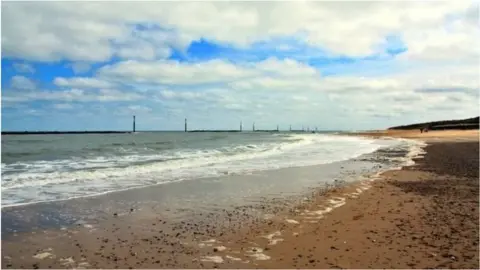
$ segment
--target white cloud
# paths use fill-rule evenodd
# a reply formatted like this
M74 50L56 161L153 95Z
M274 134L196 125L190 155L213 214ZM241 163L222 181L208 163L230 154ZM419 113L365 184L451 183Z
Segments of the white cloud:
M19 73L33 73L35 72L35 68L32 65L24 63L13 63L13 66L15 70Z
M156 58L156 54L155 49L152 45L148 44L144 44L138 45L139 44L135 44L129 47L125 46L120 48L117 53L118 56L124 59L130 59L149 60L153 60Z
M247 90L253 91L255 90L258 91L272 90L277 91L307 91L315 89L320 87L318 79L311 78L300 80L285 78L272 77L266 76L268 77L257 77L250 80L246 80L236 81L230 84L233 89L242 90L249 91Z
M79 74L87 72L91 69L91 65L89 63L83 62L76 62L74 63L69 65L67 65L71 67L75 74Z
M152 110L150 107L141 105L131 105L129 106L123 107L117 110L116 113L116 114L123 115L142 114L147 114L153 111Z
M86 91L82 89L67 89L69 90L39 91L32 91L18 92L6 91L2 93L2 100L13 103L31 102L36 100L51 101L74 102L119 102L134 101L144 99L144 96L134 93L130 93L112 89L90 90Z
M299 77L320 76L319 71L313 67L307 64L296 61L292 59L288 59L280 60L277 58L271 57L259 63L252 64L258 70L268 73L272 73L274 75L278 75L284 77L294 77L299 79Z
M150 112L153 110L150 108L145 106L133 105L132 106L128 106L127 108L132 111L137 112Z
M299 96L295 95L291 97L293 98L292 99L296 101L304 102L308 101L308 98L304 96Z
M101 80L95 78L85 77L76 77L68 78L56 77L54 80L54 84L60 87L71 88L108 88L113 86L113 84L109 82Z
M53 108L60 110L70 110L74 109L74 106L70 104L66 103L58 103L60 104L55 104L54 103Z
M26 90L32 90L36 87L34 82L30 79L26 77L20 75L16 75L11 78L11 87L15 89Z
M255 42L270 40L277 37L294 36L312 45L324 48L331 53L354 56L363 56L381 52L387 36L396 35L403 37L407 47L412 47L415 57L435 51L450 50L449 56L472 54L472 41L478 40L478 29L475 25L477 3L465 1L425 2L397 2L385 1L348 3L342 2L302 1L298 2L227 2L155 2L136 3L118 2L113 9L109 3L93 2L50 2L34 3L8 2L3 5L3 18L2 45L5 55L32 60L53 61L65 58L72 60L97 61L106 61L117 52L116 44L133 40L149 42L157 47L165 46L183 49L193 40L204 39L247 47ZM143 32L130 26L135 24L158 25L169 31L152 28ZM453 36L452 41L445 42L444 36ZM428 32L426 38L418 34ZM435 57L446 57L442 54ZM456 19L452 26L452 18Z
M41 115L45 112L39 110L33 109L28 109L24 111L23 111L26 115L30 115L37 116Z
M257 117L272 118L286 112L306 119L314 115L337 114L351 117L396 118L408 115L444 114L448 118L447 109L459 108L455 115L471 114L478 106L478 98L479 80L472 65L431 67L421 66L392 74L372 77L346 76L330 76L324 77L312 66L289 59L282 60L272 58L256 63L234 63L218 60L200 63L182 63L174 61L127 61L105 67L98 72L99 78L58 78L54 81L58 86L79 88L60 91L44 91L40 94L12 96L7 94L7 101L14 102L16 98L31 100L47 100L87 102L130 101L140 100L145 97L152 101L159 102L173 110L188 106L188 111L206 114L226 112L239 113L255 112ZM145 91L136 91L122 92L105 88L95 91L95 86L106 86L112 84L112 80L125 85L136 85L139 81L153 84ZM172 84L167 90L157 84ZM86 91L80 88L94 88Z
M100 68L98 73L100 78L122 82L170 84L186 85L219 83L230 82L238 88L244 87L244 84L255 84L261 87L267 85L272 85L279 84L282 79L284 83L290 82L292 87L298 87L299 83L304 84L303 80L315 79L320 77L320 72L311 66L291 59L286 59L280 60L276 58L269 58L265 60L257 63L244 63L234 64L230 62L222 60L213 60L197 63L179 62L172 60L148 61L125 61L110 65ZM249 80L256 77L256 81Z
M408 51L400 57L408 60L431 61L437 61L474 62L478 63L480 55L480 41L479 37L480 33L479 29L477 25L471 26L460 21L448 27L426 31L423 29L413 30L404 34L403 38L408 45Z
M169 110L178 114L191 111L222 115L222 112L245 114L250 111L257 117L265 119L287 113L296 118L316 120L320 112L336 116L367 118L401 118L407 115L436 115L447 118L478 113L479 80L478 75L479 54L478 3L460 1L438 2L323 2L304 1L300 2L227 2L181 2L115 3L115 9L103 2L55 2L33 3L11 2L3 3L2 49L6 57L40 61L70 60L75 62L71 66L75 73L86 73L95 62L105 62L115 56L121 58L121 62L113 62L98 69L94 77L55 78L54 83L60 90L32 92L24 91L8 91L1 96L9 103L42 100L61 102L77 101L81 102L136 101L146 98L170 106ZM203 39L244 48L256 42L267 41L260 57L276 54L271 49L299 52L298 47L314 46L311 50L328 55L361 56L380 55L383 62L376 66L374 76L356 66L350 75L329 75L339 72L327 63L322 66L322 73L307 62L271 57L259 62L238 62L222 60L210 60L202 62L183 62L168 60L174 49L185 52L191 41ZM388 46L387 36L399 40L395 46L407 48L405 52L390 61L383 53ZM30 79L20 76L12 77L12 87L31 91L35 86ZM281 39L295 41L287 44L272 42ZM300 52L305 61L312 57L309 53ZM126 107L127 114L142 107ZM17 71L30 69L16 65ZM110 88L131 90L121 92Z
M174 46L173 44L168 43L167 39L162 41L164 42L159 42L152 37L148 38L142 38L146 33L138 33L134 36L130 37L126 40L122 42L122 44L118 46L116 54L122 59L143 60L148 60L163 59L167 58L172 54L172 50L170 49L169 45ZM148 33L153 35L153 32Z
M160 92L161 97L165 99L176 99L191 100L199 98L205 96L205 94L201 92L180 91L179 91L164 90Z
M257 63L234 63L218 60L200 63L181 63L174 61L128 61L109 66L99 72L100 79L115 79L127 84L134 84L138 82L146 82L156 84L171 84L177 87L164 90L149 89L149 93L154 93L155 99L194 102L195 106L202 106L205 111L217 108L223 108L227 110L258 110L257 105L261 105L263 110L272 110L272 108L285 108L297 114L304 112L314 112L325 107L325 102L334 101L327 106L333 111L343 106L348 106L350 115L369 117L400 117L404 114L423 113L432 113L450 98L452 103L459 104L470 112L478 103L479 80L474 65L469 64L446 67L442 66L435 67L422 65L400 72L371 77L349 76L332 76L322 77L316 69L304 63L289 59L280 60L275 58L270 58ZM182 85L195 85L196 91L177 88ZM198 86L204 83L216 83L217 89L211 89L212 85ZM309 106L296 106L308 102ZM471 96L465 100L463 96ZM373 109L372 104L378 106ZM183 106L180 102L177 106Z
M120 48L123 43L128 47L132 40L136 40L140 38L132 26L137 23L154 22L157 15L169 12L166 10L160 11L153 6L153 10L148 9L149 4L143 5L125 5L121 3L115 3L116 7L113 9L108 5L98 2L94 3L54 2L31 3L27 5L19 2L10 2L2 6L3 16L2 20L7 27L2 28L2 49L5 56L37 61L57 61L63 59L68 59L74 61L97 61L101 62L109 60L115 53L125 54L125 49ZM185 37L177 41L176 35L167 31L163 31L167 37L164 41L165 46L185 46ZM151 33L153 39L159 40L158 35ZM159 55L164 56L166 51L162 50ZM138 6L145 6L139 10Z
M178 84L190 84L213 83L224 82L247 77L253 75L250 71L227 62L219 60L212 60L207 62L195 63L189 63L165 60L144 62L130 60L111 65L103 66L98 72L100 77L113 80L126 81L124 80L145 83Z

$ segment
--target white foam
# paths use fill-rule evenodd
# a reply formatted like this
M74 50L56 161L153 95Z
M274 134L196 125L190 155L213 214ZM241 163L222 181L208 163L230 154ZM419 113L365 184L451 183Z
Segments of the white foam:
M222 263L224 262L223 258L220 256L206 256L202 257L201 261L207 262Z
M274 239L270 240L269 245L275 245L279 242L281 242L285 240L281 238L276 238L278 239Z
M272 219L275 215L271 214L265 214L264 217L264 219L268 220Z
M217 251L221 251L220 252L225 250L228 249L224 246L219 246L215 247Z
M426 147L427 143L423 141L407 139L399 139L401 140L409 143L410 144L409 151L406 156L403 159L402 157L403 163L398 169L400 170L404 167L411 166L415 165L415 161L412 159L422 158L426 152L425 153L424 147Z
M202 241L204 243L216 243L217 240L215 239L208 239L210 240Z
M256 253L249 256L253 257L256 260L270 260L271 258L271 257L265 254L261 253Z
M269 245L275 245L279 242L283 241L285 239L279 238L274 238L282 235L280 231L276 231L276 232L269 234L263 237L269 240Z
M74 264L75 264L75 259L74 261L72 257L67 257L69 258L62 258L59 260L62 265L65 266L70 266Z
M340 207L346 204L346 199L343 197L334 197L328 200L329 206L328 206L323 209L314 211L310 211L306 210L304 211L307 216L303 219L308 219L310 223L315 223L319 222L317 220L323 218L325 214L326 214L332 211L336 208Z
M367 190L371 187L369 186L362 186L359 188L363 191Z
M85 269L90 267L90 264L87 262L82 262L78 264L77 268L80 269Z
M225 258L226 258L233 261L241 261L242 259L228 255L226 255Z
M331 204L333 208L337 208L344 205L346 202L345 203L345 198L336 198L328 200L330 204Z
M50 257L54 257L54 254L53 254L49 252L43 252L39 253L33 256L33 258L42 260Z
M250 248L246 253L248 254L246 255L252 257L256 260L269 260L271 257L263 253L263 249L259 248Z
M203 150L184 149L166 151L159 154L142 155L138 153L131 153L127 155L101 156L86 158L75 158L62 160L25 162L12 164L2 164L2 207L46 201L53 201L98 195L106 193L158 184L163 184L206 177L220 176L226 174L240 174L273 169L323 164L350 159L376 150L386 145L378 140L347 136L316 134L298 134L289 136L286 141L232 146L215 149Z
M287 223L294 224L299 224L299 222L295 220L291 219L287 219L285 220Z
M215 239L211 239L203 241L197 245L199 246L197 247L201 248L208 247L212 247L215 242L216 244L217 240Z

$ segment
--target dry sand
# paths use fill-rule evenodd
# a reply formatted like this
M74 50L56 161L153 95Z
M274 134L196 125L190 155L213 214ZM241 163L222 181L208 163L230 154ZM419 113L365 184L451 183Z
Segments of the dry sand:
M14 240L2 241L2 268L232 268L464 268L479 269L479 156L478 131L465 131L454 133L449 131L421 133L422 139L429 141L424 159L419 159L416 166L394 171L322 194L312 194L296 207L275 211L275 215L259 220L246 214L247 209L237 209L233 212L225 214L226 219L204 224L178 224L169 228L161 218L130 220L126 217L118 217L103 227L94 229L82 227L62 232L49 231L37 236L18 236ZM419 135L412 132L396 133L392 136L415 138ZM219 230L221 224L229 224L230 230ZM362 136L379 136L366 133Z
M428 141L434 140L443 141L474 140L478 140L480 135L478 130L454 130L430 131L421 133L419 130L378 130L380 131L375 131L359 132L352 135L380 137L386 136L390 137L403 138L416 139L420 139Z

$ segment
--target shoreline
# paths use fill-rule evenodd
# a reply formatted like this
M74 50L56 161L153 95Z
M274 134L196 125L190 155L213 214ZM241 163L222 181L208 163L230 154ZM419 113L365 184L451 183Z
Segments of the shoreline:
M473 138L466 143L467 137L443 142L431 141L426 148L426 155L415 159L415 165L381 173L377 179L372 179L334 190L326 196L316 196L306 205L300 205L291 212L277 218L277 222L259 229L256 235L252 237L239 236L229 240L234 243L220 257L211 252L205 258L214 261L200 267L241 268L432 268L448 268L479 269L479 256L478 141ZM232 263L232 253L237 255L243 264ZM301 219L313 215L313 223ZM243 256L238 256L238 250L243 250ZM363 194L357 197L354 190ZM330 200L329 205L324 202Z
M101 219L100 220L111 218L114 212L120 215L129 214L131 209L140 210L149 213L159 213L163 209L169 209L169 213L174 213L176 208L194 210L196 206L190 204L191 199L197 198L210 194L216 200L208 202L200 201L202 208L212 204L227 208L231 207L229 204L234 197L242 200L234 205L252 205L261 203L270 198L290 203L307 194L312 190L327 188L333 185L342 185L357 181L362 174L373 174L380 170L384 170L389 167L377 158L387 157L389 152L379 154L375 151L371 153L362 155L353 159L318 165L283 168L274 170L260 171L249 174L234 175L200 178L193 181L181 181L144 187L131 188L119 191L115 191L99 195L85 196L56 201L36 202L20 205L2 207L3 221L2 233L8 234L14 230L28 232L29 230L15 228L14 224L21 224L26 216L31 220L35 220L34 225L39 225L43 229L67 227L75 222L75 217L93 216L95 212L101 215L89 220ZM240 193L248 196L248 201L243 200L237 195L233 193ZM50 220L59 220L58 224L52 224L44 218L46 217ZM407 155L407 149L403 149L400 153L401 156ZM403 163L403 158L392 164ZM69 216L73 218L65 219L61 217ZM252 186L257 191L252 193ZM292 183L291 179L298 179ZM392 155L398 155L397 151ZM216 191L220 192L220 197ZM88 209L87 213L84 209Z
M371 149L365 149L353 155L334 155L325 160L313 161L305 158L295 159L289 164L285 162L278 164L275 161L265 162L268 166L264 165L259 168L253 163L244 168L240 166L235 166L235 163L246 163L241 159L235 162L231 162L232 168L224 166L224 168L216 169L211 172L204 170L201 175L193 169L189 171L193 172L182 177L179 173L174 174L170 179L164 176L168 174L156 176L161 180L153 181L147 181L136 183L127 183L126 185L113 187L106 185L108 187L98 190L85 192L81 189L79 193L72 192L67 192L58 196L40 196L38 192L34 198L24 197L15 198L17 188L10 189L6 188L4 191L2 200L3 204L1 208L6 209L16 207L21 207L38 204L44 204L102 196L125 191L147 188L157 188L164 185L176 184L183 181L187 181L214 178L234 177L238 175L246 175L269 174L269 172L279 170L298 170L302 168L308 170L313 167L324 166L330 170L341 172L340 167L336 168L330 168L332 164L336 164L344 162L349 162L356 159L361 156L375 153L381 148L387 146L389 140L384 140ZM81 185L76 185L74 180L71 184L66 182L65 188L82 187ZM349 139L346 135L334 135L342 137ZM352 149L355 151L355 145L352 145ZM28 190L34 194L35 190ZM341 153L341 151L333 151L336 153ZM93 182L94 185L99 183ZM190 169L187 166L186 170ZM47 188L46 191L51 191Z
M416 242L411 239L396 245L408 250L402 253L398 250L382 255L378 247L382 233L384 237L389 235L375 227L397 228L390 226L400 218L400 224L407 224L409 219L418 221L422 210L412 206L412 202L420 202L426 207L431 201L420 196L401 197L401 190L390 187L392 181L402 182L407 178L419 180L436 175L417 171L417 165L400 170L383 172L374 179L369 179L335 188L325 192L316 189L295 204L283 204L276 201L266 201L258 205L258 209L245 207L220 215L221 219L215 216L199 216L206 222L165 225L163 216L120 216L103 224L103 229L90 224L79 224L77 228L60 232L71 239L69 244L61 243L62 236L56 231L48 231L42 236L26 237L35 245L26 248L19 240L11 242L4 241L2 267L11 268L70 268L112 268L116 266L122 268L159 268L164 267L199 268L288 268L292 267L303 268L357 268L400 267L404 268L421 267L422 264L408 265L404 259L402 264L393 265L384 261L369 262L361 259L368 254L394 258L416 252L406 246ZM378 197L383 201L389 201L390 212L381 212L385 220L371 219L379 214ZM407 206L408 220L399 215L394 216L400 203ZM261 212L262 207L272 209L272 214L266 218ZM471 267L473 259L478 258L469 254L468 264L463 264L463 268ZM34 252L22 261L11 259ZM92 234L91 239L81 239L83 233ZM421 263L432 260L421 257L416 259ZM347 241L337 243L340 233ZM52 241L48 246L41 242L46 238ZM350 222L367 222L359 227ZM370 237L367 242L358 235ZM218 224L211 227L211 218ZM478 196L476 202L478 224ZM146 254L141 254L140 250L147 250ZM385 195L381 191L393 192ZM364 232L369 228L375 232ZM478 139L476 148L478 160ZM477 160L477 183L478 179L478 164ZM192 236L188 231L194 231ZM478 225L476 233L478 239Z

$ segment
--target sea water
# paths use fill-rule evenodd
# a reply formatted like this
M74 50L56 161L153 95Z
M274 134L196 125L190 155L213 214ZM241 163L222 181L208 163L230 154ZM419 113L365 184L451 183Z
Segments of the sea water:
M99 195L129 189L165 184L182 181L195 181L199 179L228 175L243 175L261 171L325 164L354 159L372 152L399 147L412 147L412 142L404 140L384 139L376 139L328 133L281 133L243 132L219 133L213 132L195 133L173 132L140 132L132 134L79 134L57 135L12 135L2 136L2 207Z

